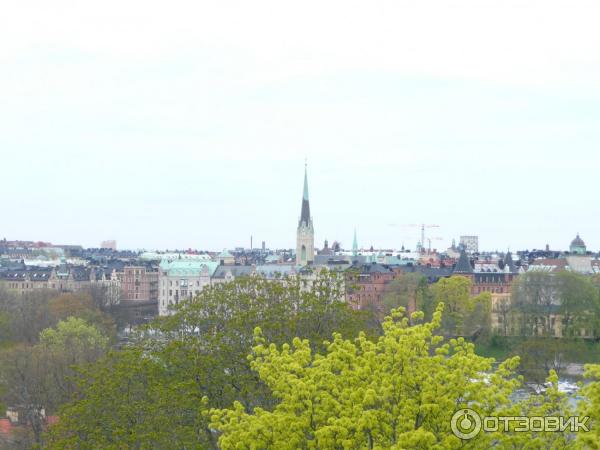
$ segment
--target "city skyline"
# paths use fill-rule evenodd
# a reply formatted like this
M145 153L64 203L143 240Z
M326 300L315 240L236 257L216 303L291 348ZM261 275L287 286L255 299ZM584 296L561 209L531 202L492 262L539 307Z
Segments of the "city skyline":
M295 245L285 246L268 246L268 240L250 233L246 242L234 245L225 245L216 247L187 245L159 247L145 246L129 247L123 244L112 235L109 240L98 241L98 245L93 243L92 238L87 237L85 242L59 241L48 239L40 239L36 237L26 238L21 236L5 237L11 240L48 241L55 245L81 244L88 248L96 248L109 243L113 244L112 239L115 239L119 249L134 250L144 249L149 250L183 250L188 249L216 251L221 249L246 248L260 248L264 240L269 249L294 249ZM400 245L375 245L359 241L359 248L364 250L372 247L376 249L399 249L403 247L412 250L417 250L421 240L421 223L386 223L388 228L397 230L405 236ZM437 235L443 234L440 230L444 225L435 224L430 228L426 225L425 244L426 248L430 245L432 249L443 251L450 246L453 241L458 245L460 236L469 236L465 233L447 238L441 238ZM491 248L485 247L485 237L475 233L470 233L480 239L483 237L484 245L480 246L481 251L486 252L543 249L548 245L553 250L565 250L574 235L558 245L547 243L540 246L526 246L518 248L508 246ZM350 240L346 241L335 238L324 237L321 241L315 240L315 249L322 248L324 240L328 240L331 246L335 241L341 244L343 249L347 251L351 249ZM304 204L308 194L307 175L307 163L305 159L304 166L304 183L302 191L302 208L298 208L298 219L301 215L300 210L304 215ZM352 229L352 240L356 240L357 228ZM585 241L590 242L589 237L584 235ZM595 251L593 247L587 246L590 250ZM314 217L309 210L310 218ZM583 233L577 232L578 237Z

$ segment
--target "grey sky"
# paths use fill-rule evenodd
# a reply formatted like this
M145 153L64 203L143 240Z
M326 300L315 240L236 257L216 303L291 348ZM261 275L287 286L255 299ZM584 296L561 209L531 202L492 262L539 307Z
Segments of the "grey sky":
M485 249L566 247L578 230L590 248L599 249L598 175L600 142L600 6L597 2L569 1L457 1L199 2L108 1L94 3L59 0L52 2L26 0L3 6L0 16L0 153L3 213L0 219L0 236L96 246L102 239L117 238L120 247L221 249L265 240L270 247L293 247L301 200L304 157L308 157L311 204L318 247L325 238L351 246L353 228L357 228L360 246L414 247L419 235L418 228L389 226L423 222L441 225L431 233L445 239L433 243L442 248L460 234L478 234Z

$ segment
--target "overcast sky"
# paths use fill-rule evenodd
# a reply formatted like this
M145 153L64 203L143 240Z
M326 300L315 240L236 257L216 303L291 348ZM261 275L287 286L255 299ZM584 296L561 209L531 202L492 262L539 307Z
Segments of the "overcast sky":
M600 3L596 1L399 1L197 1L105 0L101 2L21 0L4 4L0 10L0 176L1 194L0 237L98 246L102 239L117 239L120 248L231 248L265 240L268 247L293 247L301 202L304 159L308 159L310 198L318 248L326 237L350 248L355 227L361 246L414 247L419 237L419 228L402 225L422 223L441 225L431 230L434 246L442 249L461 234L478 234L483 249L565 248L578 231L591 249L600 250L599 204L600 132Z

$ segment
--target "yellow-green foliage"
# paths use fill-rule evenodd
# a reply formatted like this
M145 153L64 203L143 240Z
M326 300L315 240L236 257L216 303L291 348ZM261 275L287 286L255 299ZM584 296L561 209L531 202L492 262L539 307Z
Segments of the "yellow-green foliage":
M482 414L494 415L512 407L508 396L521 382L512 375L519 358L512 358L492 369L493 359L480 357L474 353L474 346L461 338L444 342L434 332L441 325L443 304L436 311L431 322L411 326L401 307L384 321L384 334L374 343L361 334L355 341L344 340L341 335L335 334L324 355L313 354L308 341L295 339L290 347L286 344L279 348L264 341L260 329L255 330L257 343L250 358L252 367L272 390L279 402L272 411L256 408L250 414L237 402L232 409L212 409L212 426L222 433L218 444L224 449L342 449L459 448L466 444L483 449L492 444L493 435L482 435L470 443L463 442L453 435L450 428L451 417L458 408L469 406ZM412 317L413 323L423 317L421 312Z
M577 443L580 448L600 449L600 365L585 365L585 377L591 379L591 382L582 389L581 393L584 397L579 406L578 414L583 417L587 416L590 417L589 425L590 429L590 433L579 433L577 437Z

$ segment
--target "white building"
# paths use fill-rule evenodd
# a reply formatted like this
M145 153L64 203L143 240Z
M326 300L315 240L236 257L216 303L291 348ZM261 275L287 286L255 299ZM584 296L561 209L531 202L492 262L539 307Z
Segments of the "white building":
M191 258L182 257L174 260L165 259L160 263L159 272L159 315L165 315L169 314L169 307L178 303L183 300L191 298L200 293L203 288L211 284L211 279L219 263L207 259Z
M467 253L479 253L478 236L473 235L469 236L464 235L466 236L460 236L459 245L464 248Z
M110 249L114 251L118 250L117 249L117 244L116 240L106 240L101 242L100 248L105 249Z

